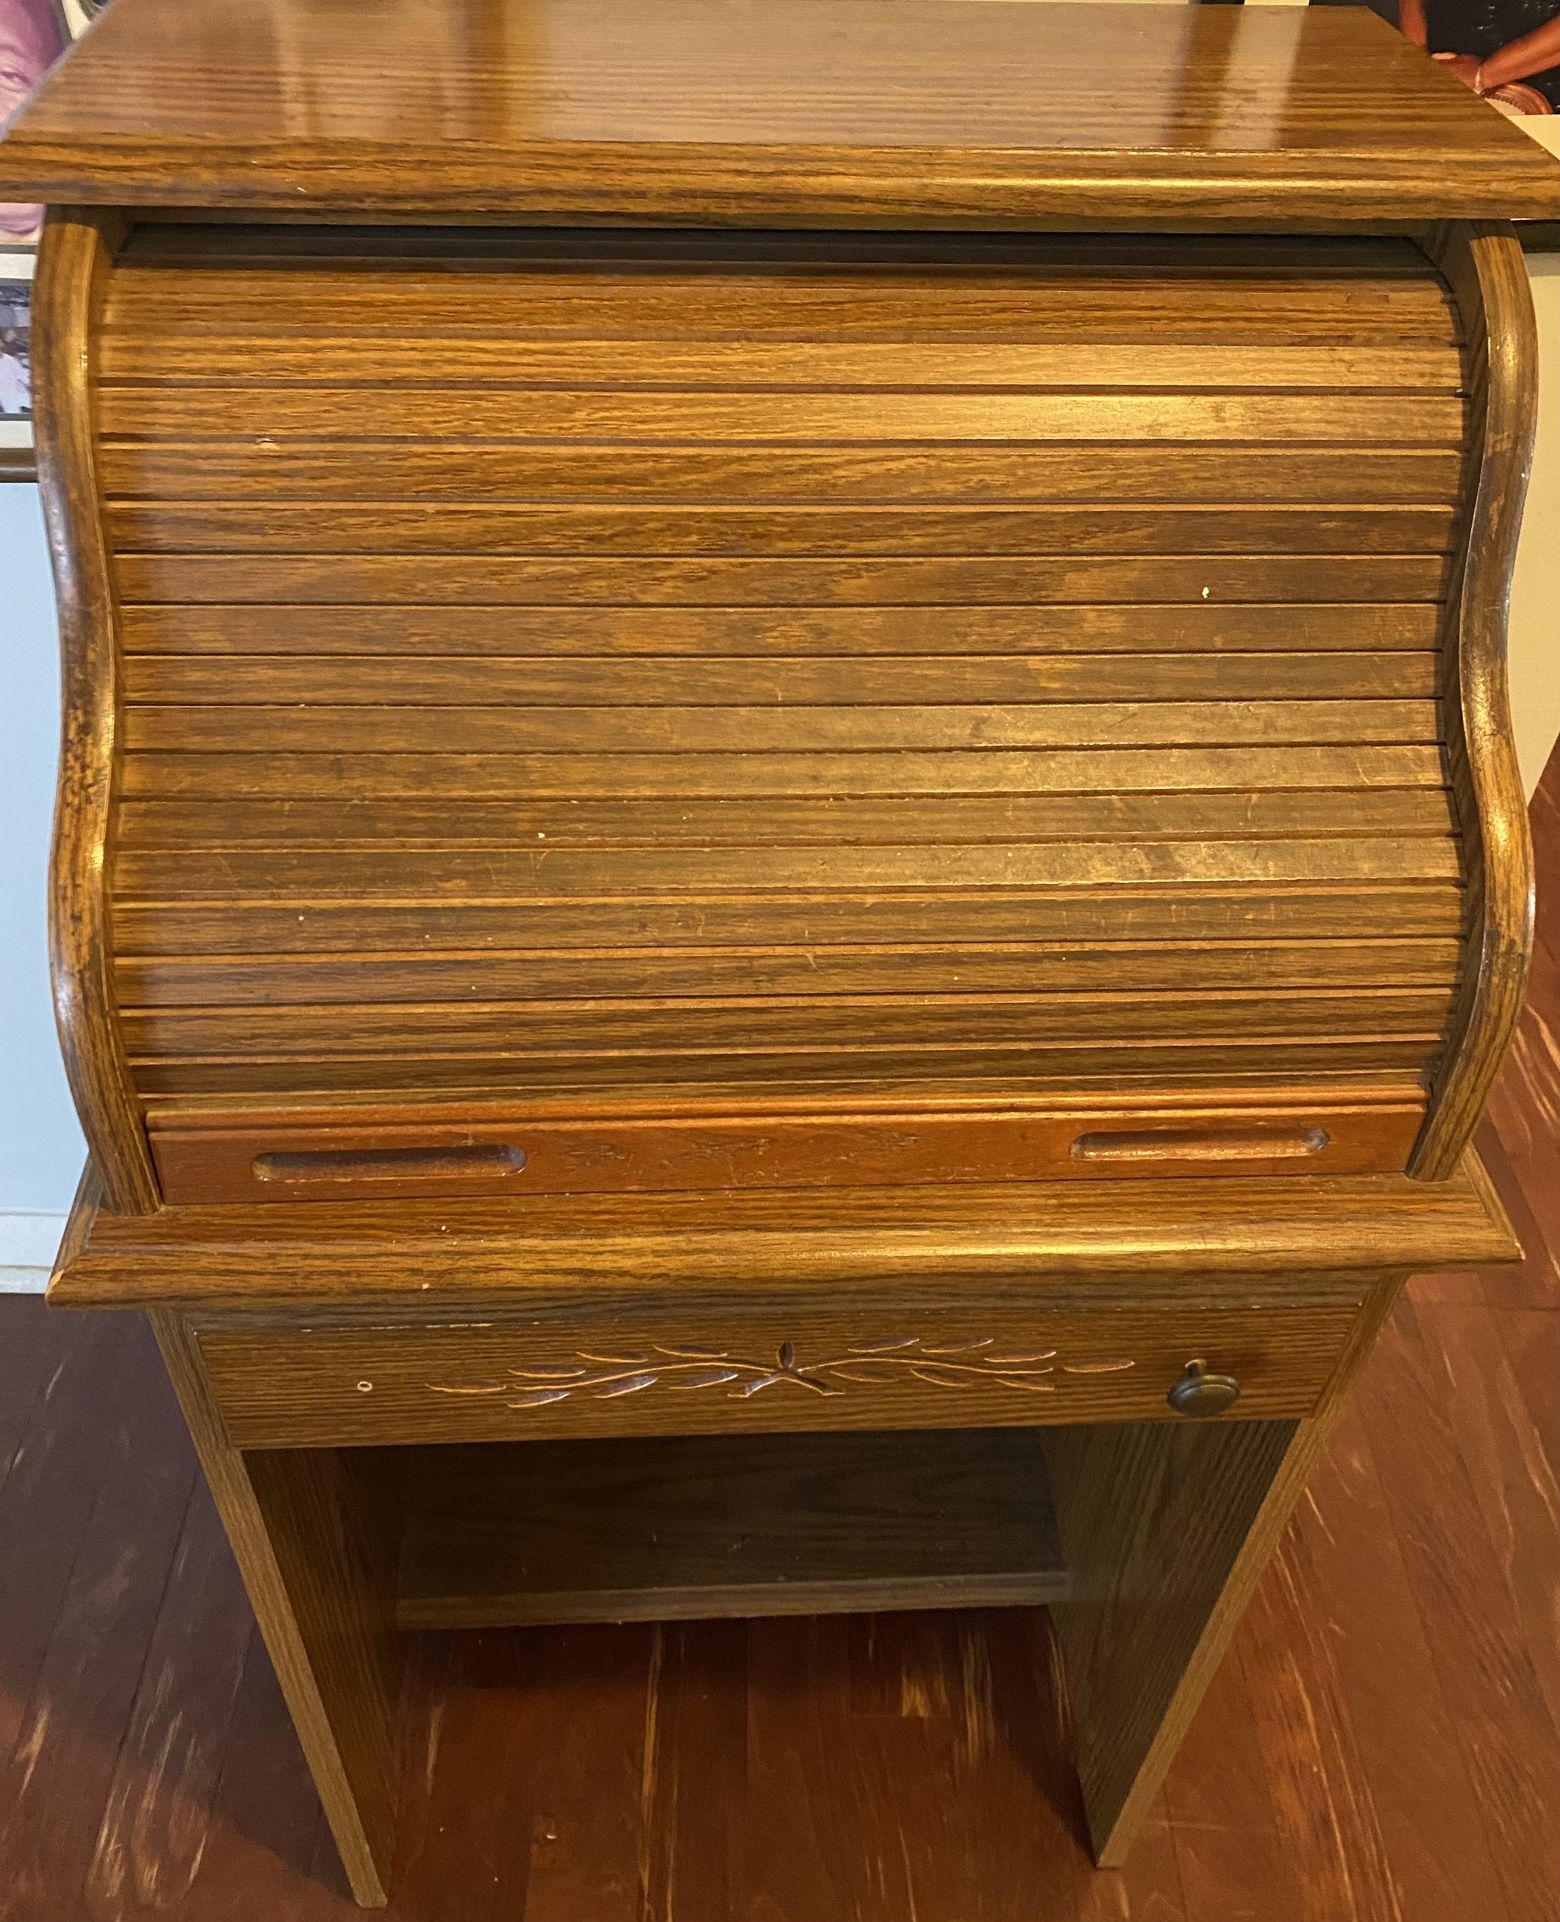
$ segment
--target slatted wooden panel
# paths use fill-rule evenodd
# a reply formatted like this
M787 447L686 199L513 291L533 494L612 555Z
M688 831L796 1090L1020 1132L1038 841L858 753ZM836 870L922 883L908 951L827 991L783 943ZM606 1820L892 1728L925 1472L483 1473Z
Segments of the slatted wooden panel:
M1455 314L1425 258L1406 243L1357 241L218 232L146 228L131 241L110 285L99 367L100 462L122 611L125 723L113 920L126 1038L145 1097L405 1099L462 1089L586 1098L720 1087L950 1093L1304 1084L1413 1089L1438 1051L1460 962L1465 891L1443 764L1437 644L1464 472L1465 376Z

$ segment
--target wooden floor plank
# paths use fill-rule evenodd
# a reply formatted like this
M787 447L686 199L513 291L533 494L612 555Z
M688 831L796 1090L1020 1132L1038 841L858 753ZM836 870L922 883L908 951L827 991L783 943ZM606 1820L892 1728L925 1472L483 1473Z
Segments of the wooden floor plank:
M955 1731L954 1766L947 1793L968 1826L961 1905L935 1912L925 1903L915 1913L969 1914L978 1922L1015 1922L1016 1917L1084 1922L1137 1915L1132 1898L1153 1891L1156 1856L1135 1859L1131 1875L1096 1873L1086 1849L1083 1804L1072 1761L1072 1731L1059 1650L1046 1620L1027 1611L995 1611L952 1623L957 1658L949 1714ZM1172 1913L1180 1885L1171 1884Z
M170 1392L148 1369L144 1330L118 1321L99 1331L127 1368L146 1372L145 1392L123 1396L117 1411L95 1434L77 1433L103 1467L14 1750L0 1766L0 1859L5 1865L0 1915L46 1913L63 1886L74 1889L97 1842L100 1812L114 1777L124 1731L162 1602L170 1562L181 1534L195 1479L195 1462ZM9 1548L23 1560L22 1541Z
M748 1766L747 1675L749 1624L742 1621L653 1625L651 1671L655 1685L653 1712L647 1712L641 1793L642 1913L648 1922L678 1922L678 1918L742 1916L748 1900Z
M395 1911L425 1922L499 1922L525 1913L535 1818L535 1779L539 1768L532 1701L522 1649L513 1635L481 1632L417 1637L410 1671L401 1819L394 1876Z
M1198 1922L1300 1922L1292 1865L1285 1860L1275 1817L1275 1792L1259 1736L1249 1674L1237 1647L1218 1669L1166 1780L1165 1795L1188 1915Z
M896 1889L903 1895L903 1866L886 1850L860 1772L851 1765L854 1733L849 1712L849 1631L840 1617L799 1617L752 1624L749 1649L749 1889L760 1898L755 1913L764 1922L816 1922L826 1916L861 1922L890 1922L884 1871L894 1872ZM820 1753L833 1758L826 1772L813 1766Z
M1499 1568L1504 1576L1553 1726L1560 1731L1560 1556L1560 1422L1556 1412L1555 1341L1560 1332L1552 1315L1534 1327L1534 1312L1491 1315L1465 1304L1419 1304L1414 1312L1428 1345L1442 1360L1443 1376L1456 1400L1458 1435L1473 1472L1471 1478Z
M1560 1307L1560 754L1555 753L1530 807L1538 885L1534 951L1526 1006L1511 1053L1499 1075L1475 1143L1526 1252L1522 1263L1474 1274L1455 1273L1415 1279L1411 1291L1416 1301L1474 1302L1497 1310Z
M90 1922L118 1922L142 1909L177 1910L191 1894L211 1832L216 1792L254 1623L232 1555L203 1483L197 1483L170 1564L162 1604L150 1635L87 1867L85 1913Z
M1327 1632L1305 1531L1291 1530L1271 1563L1245 1619L1236 1658L1246 1673L1261 1747L1267 1761L1281 1848L1296 1886L1297 1911L1303 1922L1334 1922L1343 1915L1355 1922L1407 1922L1387 1865L1378 1813L1362 1770L1350 1711Z
M543 1641L524 1641L520 1685L530 1694L529 1729L534 1744L535 1798L524 1922L640 1922L644 1847L643 1821L647 1735L657 1708L660 1679L653 1626L639 1624L627 1627L569 1626Z
M1410 1582L1363 1418L1363 1402L1376 1393L1374 1359L1338 1420L1323 1463L1307 1491L1291 1543L1308 1555L1307 1601L1326 1598L1318 1616L1352 1724L1356 1768L1371 1793L1382 1853L1399 1912L1412 1922L1477 1914L1494 1922L1508 1914L1494 1863L1494 1850L1474 1789L1470 1765L1441 1692L1428 1627ZM1414 1739L1404 1740L1404 1714L1410 1715Z
M117 1323L112 1316L68 1323L59 1330L57 1361L19 1441L10 1472L0 1490L0 1662L0 1759L18 1754L36 1679L50 1646L74 1565L109 1467L100 1440L111 1429L132 1383ZM44 1312L40 1303L6 1302L7 1321Z
M67 1328L47 1320L41 1313L23 1312L5 1316L4 1326L5 1347L0 1372L4 1385L4 1398L0 1402L0 1491L15 1463L35 1419L42 1397L56 1384L65 1359Z
M1078 1922L1202 1922L1202 1918L1187 1906L1176 1841L1164 1790L1143 1823L1129 1861L1114 1875L1096 1872L1089 1880Z
M307 1878L320 1839L332 1846L319 1803L258 1628L249 1638L201 1859L188 1895L188 1907L205 1922L253 1922L256 1917L288 1914L300 1883ZM311 1892L310 1915L348 1918L358 1913L342 1886L339 1902L332 1906L328 1885Z
M1476 1481L1500 1475L1500 1464L1486 1457L1460 1403L1449 1357L1421 1329L1414 1304L1405 1304L1383 1331L1372 1393L1359 1401L1411 1585L1429 1625L1441 1692L1469 1765L1474 1794L1490 1834L1511 1922L1553 1922L1555 1895L1554 1864L1560 1860L1560 1738L1542 1691L1520 1611L1484 1518Z

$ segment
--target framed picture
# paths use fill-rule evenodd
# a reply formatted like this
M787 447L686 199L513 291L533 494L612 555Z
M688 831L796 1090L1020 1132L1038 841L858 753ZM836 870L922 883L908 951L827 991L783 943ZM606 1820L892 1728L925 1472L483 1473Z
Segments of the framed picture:
M7 119L35 88L69 43L70 34L60 0L0 0L0 120ZM32 204L0 203L0 246L35 245L41 225L43 209Z
M0 202L0 480L30 480L35 474L29 388L29 316L34 254L44 211L39 205ZM0 0L0 122L9 117L36 87L72 40L80 35L102 9L105 0Z
M34 472L33 440L30 392L30 303L35 255L31 249L0 249L0 478L31 478Z

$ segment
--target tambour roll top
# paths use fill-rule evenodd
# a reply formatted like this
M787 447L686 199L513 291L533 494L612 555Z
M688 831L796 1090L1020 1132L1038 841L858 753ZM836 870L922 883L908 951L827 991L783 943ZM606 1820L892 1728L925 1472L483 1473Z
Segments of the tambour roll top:
M710 1148L676 1159L642 1122L608 1155L609 1116L751 1113L721 1168L849 1179L855 1157L810 1143L811 1114L904 1108L858 1140L881 1169L1118 1172L1111 1133L1140 1109L1203 1152L1204 1115L1241 1118L1239 1150L1334 1166L1403 1165L1461 969L1464 883L1442 749L1437 641L1463 482L1466 383L1455 312L1429 262L1404 242L548 236L201 234L147 229L112 271L101 332L98 443L124 650L124 769L110 910L118 996L136 1089L173 1128L306 1096L310 1122L349 1122L356 1106L480 1103L531 1155L527 1177L589 1184L708 1177ZM981 1113L919 1134L913 1115ZM1017 1116L1064 1107L1061 1131Z
M1528 416L1507 343L1529 325L1507 234L1452 226L1397 235L1253 233L1225 206L1206 234L955 232L894 202L854 233L821 192L782 219L653 215L661 230L500 213L364 226L351 205L311 208L312 222L55 222L40 299L92 305L91 379L66 434L61 372L43 426L100 499L101 536L58 515L62 548L96 555L113 700L97 914L96 1031L126 1127L150 1126L145 1203L1259 1173L1447 1172L1455 1162L1521 993L1526 877L1499 675L1500 609ZM1414 71L1436 113L1489 137L1483 163L1537 196L1540 176L1451 81ZM1318 22L1282 44L1328 51L1343 27Z

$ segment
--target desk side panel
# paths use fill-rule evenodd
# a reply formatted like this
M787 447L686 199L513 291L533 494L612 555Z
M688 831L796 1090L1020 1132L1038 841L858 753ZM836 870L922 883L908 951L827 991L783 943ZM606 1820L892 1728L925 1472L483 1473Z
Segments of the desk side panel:
M50 879L51 968L59 1033L71 1090L106 1202L121 1213L146 1213L158 1206L158 1189L116 1003L108 900L115 850L122 717L118 602L104 538L95 413L98 322L124 223L115 215L61 210L50 213L41 243L34 296L32 369L39 480L56 587L62 655L62 732Z
M1508 224L1458 223L1439 228L1429 242L1464 321L1473 419L1474 468L1442 652L1447 749L1470 898L1470 930L1448 1043L1434 1073L1430 1109L1409 1170L1424 1179L1445 1179L1465 1150L1521 1014L1533 938L1533 859L1523 784L1516 756L1507 697L1506 649L1508 601L1536 428L1538 370L1535 316L1521 246Z

